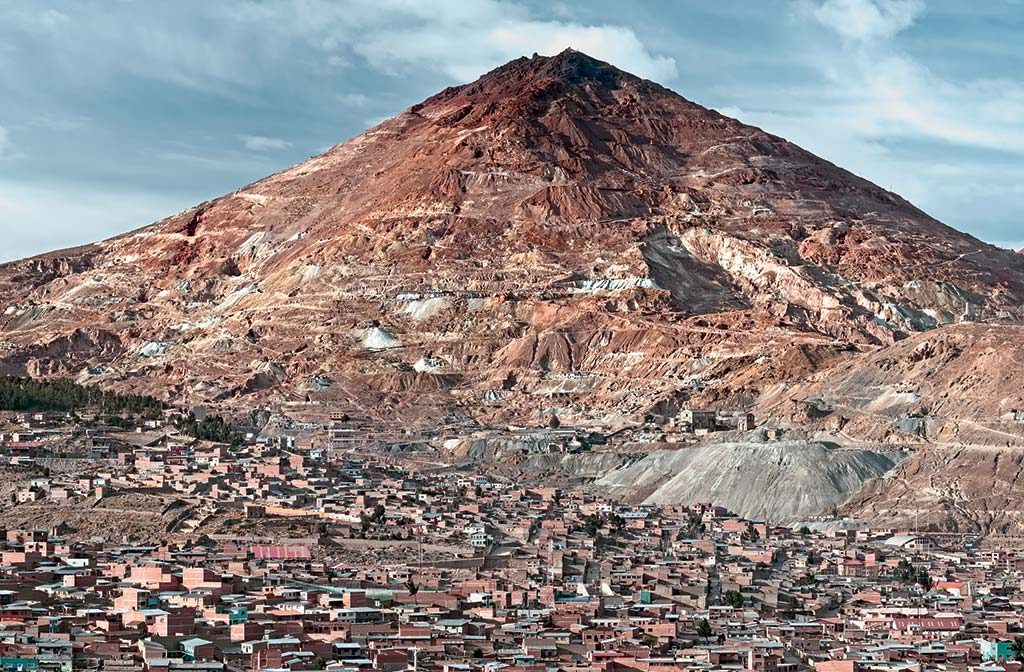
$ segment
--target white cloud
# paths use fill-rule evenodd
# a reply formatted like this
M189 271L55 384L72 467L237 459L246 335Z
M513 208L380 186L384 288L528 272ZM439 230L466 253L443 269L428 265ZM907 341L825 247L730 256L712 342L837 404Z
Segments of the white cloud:
M39 114L28 123L33 126L61 132L78 130L83 128L89 123L89 119L85 117L76 117L47 114Z
M960 83L944 79L907 55L897 53L880 57L872 62L859 61L855 83L864 86L864 95L870 97L874 114L863 120L868 130L878 134L893 133L935 139L961 145L1024 153L1024 82L1011 80L974 80Z
M365 107L371 102L369 97L365 94L357 92L350 92L346 93L341 93L337 95L339 102L348 107Z
M862 41L890 37L910 27L925 10L924 0L827 0L821 4L813 7L813 15L822 24L828 27L847 39Z
M291 143L283 139L263 136L249 135L242 135L240 138L245 148L254 151L278 151L286 149L290 147Z
M934 72L900 48L895 35L912 26L925 9L924 0L823 0L809 5L805 2L797 4L799 15L813 18L847 40L838 42L823 41L811 62L819 68L828 86L818 93L817 108L827 107L831 125L836 131L867 140L909 138L944 142L965 146L1024 153L1024 81L1014 79L953 81Z
M21 159L28 157L25 153L16 150L15 143L10 139L10 134L7 128L0 126L0 160Z
M464 3L446 2L429 4L432 11L414 15L404 24L393 28L389 22L368 33L354 47L372 66L386 70L395 70L426 67L443 72L457 81L469 81L511 59L534 53L553 55L571 47L643 77L667 82L678 74L674 58L652 54L632 29L611 24L587 25L566 20L540 20L532 18L520 7L512 3L485 0L475 3L473 12L466 12ZM405 2L391 2L397 8L409 8ZM402 49L393 48L401 43Z
M996 79L972 78L963 71L941 72L930 68L903 44L902 31L914 29L914 19L924 11L923 6L895 16L879 2L871 3L889 22L884 25L868 18L857 30L837 24L822 32L818 10L842 5L831 0L792 0L798 31L793 33L793 61L818 69L818 79L804 79L782 91L768 83L746 88L732 97L723 112L778 134L839 165L901 195L939 219L1008 247L1017 247L1015 214L1006 207L1024 194L1024 163L1017 158L1024 153L1024 80L1013 76Z
M25 3L21 6L11 5L3 8L5 13L5 20L17 26L26 31L39 34L58 31L71 22L70 17L65 13L52 8L45 9L41 11L34 4Z
M536 52L549 56L571 47L644 77L667 82L677 75L675 59L652 53L632 29L611 23L592 25L572 20L563 12L558 19L538 19L520 3L498 0L435 0L426 4L404 0L351 0L342 8L336 3L319 0L297 0L297 8L271 3L246 5L234 14L236 22L269 25L315 43L326 54L327 63L348 64L347 52L352 51L377 70L395 74L428 70L440 72L459 82L469 81L511 59Z
M292 0L288 2L260 3L247 0L226 0L217 3L187 4L188 11L170 10L171 5L148 5L141 15L136 3L113 3L101 13L70 5L61 12L20 8L6 17L12 30L32 34L38 48L51 54L54 77L67 77L82 84L106 85L127 74L231 98L280 75L280 64L318 56L322 67L334 71L367 65L386 74L442 73L456 82L468 81L513 58L538 52L549 56L571 46L641 76L665 82L676 77L676 61L671 57L653 53L632 29L612 22L589 23L572 19L565 10L555 18L538 18L524 5L511 0L434 0L425 3L406 0Z
M70 17L66 14L51 8L43 11L39 16L39 21L42 26L48 29L57 29L70 21Z
M587 26L554 22L512 21L495 20L484 30L468 25L453 26L457 37L449 42L428 26L395 33L385 31L358 45L355 49L375 67L387 70L426 66L440 71L460 82L471 81L483 73L514 58L535 53L551 56L571 47L642 77L665 82L673 79L677 74L674 58L651 55L631 29L614 26ZM405 45L401 51L392 48L395 40Z

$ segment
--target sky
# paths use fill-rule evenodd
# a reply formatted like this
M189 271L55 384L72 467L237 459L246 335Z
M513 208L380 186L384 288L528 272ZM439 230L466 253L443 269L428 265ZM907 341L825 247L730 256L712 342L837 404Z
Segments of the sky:
M671 88L687 98L784 137L903 196L942 221L1002 247L1024 246L1024 0L629 0L548 1L515 0L0 0L0 262L88 242L135 229L313 156L448 86L468 81L513 58L572 47Z

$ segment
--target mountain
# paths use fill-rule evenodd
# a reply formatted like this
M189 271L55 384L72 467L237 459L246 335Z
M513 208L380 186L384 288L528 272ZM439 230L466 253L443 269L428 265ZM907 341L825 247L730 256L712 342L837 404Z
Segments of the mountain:
M381 425L435 428L439 422L536 423L554 413L565 423L614 428L638 422L656 405L685 403L752 409L768 420L827 428L829 420L807 416L803 395L857 397L890 351L899 355L887 368L895 380L915 354L902 345L933 333L956 339L977 323L994 325L1015 342L1024 307L1024 256L980 242L937 221L903 199L784 140L686 100L664 88L572 50L550 57L519 58L466 85L447 89L319 156L157 223L113 239L0 266L0 371L71 377L120 389L144 390L183 403L233 406L328 401ZM1007 391L953 380L940 391L953 415L1002 404ZM906 438L897 422L932 402L926 395L890 418L890 443ZM875 440L886 431L862 422L863 440ZM976 395L989 395L992 404L956 405ZM829 371L843 371L846 388L829 379Z

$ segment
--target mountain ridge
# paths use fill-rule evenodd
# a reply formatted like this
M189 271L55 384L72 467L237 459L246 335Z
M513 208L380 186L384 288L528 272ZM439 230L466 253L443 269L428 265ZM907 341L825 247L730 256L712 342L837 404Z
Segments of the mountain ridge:
M178 403L229 407L296 403L345 409L377 426L461 428L544 423L552 414L581 427L619 428L642 423L656 405L686 405L751 409L773 424L822 428L836 419L806 418L803 402L786 394L831 395L890 394L891 378L918 375L920 353L899 344L948 340L963 369L986 352L959 345L975 323L997 325L996 337L1013 340L1024 312L1024 258L947 227L899 197L780 138L722 115L577 51L517 59L468 84L447 88L327 152L160 221L105 241L0 265L0 372L63 377L162 396ZM913 444L920 439L900 429L901 414L940 407L951 413L988 413L1019 397L1001 382L988 388L957 377L892 411L879 426L854 418L851 439ZM822 385L832 370L842 372L843 386ZM980 393L992 403L965 403Z

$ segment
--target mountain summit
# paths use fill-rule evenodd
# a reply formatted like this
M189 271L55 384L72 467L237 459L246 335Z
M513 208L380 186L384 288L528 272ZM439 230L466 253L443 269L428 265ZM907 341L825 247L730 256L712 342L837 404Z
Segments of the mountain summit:
M1017 323L1024 300L1024 259L946 227L902 199L779 138L691 102L668 90L570 49L554 57L519 58L468 84L447 89L322 155L152 225L110 240L0 266L0 364L5 372L60 376L162 394L186 403L320 401L344 405L376 422L434 423L447 416L486 422L532 422L551 413L580 424L620 425L641 418L655 403L685 395L757 407L769 386L937 328L967 322Z

